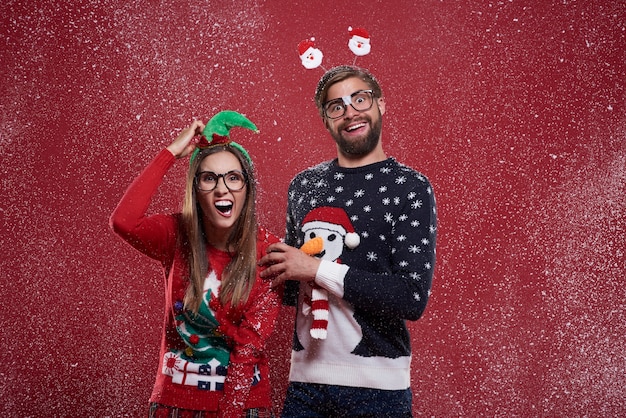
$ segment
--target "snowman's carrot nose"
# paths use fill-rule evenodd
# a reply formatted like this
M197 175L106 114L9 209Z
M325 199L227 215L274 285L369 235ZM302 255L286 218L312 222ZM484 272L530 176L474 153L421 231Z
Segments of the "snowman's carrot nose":
M323 249L323 239L320 237L316 237L306 242L300 249L302 251L311 256L321 253Z

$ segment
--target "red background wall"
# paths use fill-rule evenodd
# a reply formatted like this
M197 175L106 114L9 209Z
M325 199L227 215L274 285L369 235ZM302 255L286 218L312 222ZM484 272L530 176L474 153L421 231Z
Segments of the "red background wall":
M371 33L372 53L356 61L378 75L388 99L383 139L387 153L427 174L435 187L439 213L438 257L432 298L424 318L410 325L414 336L413 386L415 416L617 416L626 413L625 281L626 167L625 57L626 7L623 1L342 1L109 1L20 2L8 0L0 5L1 101L0 168L1 269L0 410L3 416L144 416L156 368L163 299L158 266L120 241L108 230L107 219L127 185L147 162L194 118L207 119L221 109L244 112L261 130L259 137L233 130L233 135L251 152L260 173L260 218L274 233L283 233L286 187L295 172L334 155L334 147L316 113L311 97L322 70L304 70L295 54L298 41L315 35L327 68L355 60L347 46L349 26L363 26ZM292 311L286 310L272 342L276 404L280 408L286 381ZM179 209L185 164L181 162L167 177L153 210L172 211Z

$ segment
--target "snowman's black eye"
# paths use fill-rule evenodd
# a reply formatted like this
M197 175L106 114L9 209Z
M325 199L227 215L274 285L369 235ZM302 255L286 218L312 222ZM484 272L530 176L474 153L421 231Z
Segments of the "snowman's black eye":
M335 240L337 237L337 235L336 234L332 234L327 237L327 240L331 242Z
M311 239L316 237L316 234L313 232L312 231L309 235L309 236Z

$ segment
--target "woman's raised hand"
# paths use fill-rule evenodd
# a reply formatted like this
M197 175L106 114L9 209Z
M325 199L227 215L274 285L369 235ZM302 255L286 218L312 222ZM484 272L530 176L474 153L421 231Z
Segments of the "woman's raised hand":
M190 154L195 150L198 140L195 136L201 134L205 126L203 122L199 120L194 120L190 126L182 130L177 137L167 148L176 158L182 158Z

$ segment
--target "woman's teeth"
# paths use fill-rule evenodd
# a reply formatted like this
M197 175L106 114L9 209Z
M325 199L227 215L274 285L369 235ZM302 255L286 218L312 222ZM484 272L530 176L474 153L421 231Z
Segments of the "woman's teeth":
M233 206L232 202L224 201L217 201L219 202L215 202L215 205L216 209L222 213L227 213L231 211Z

